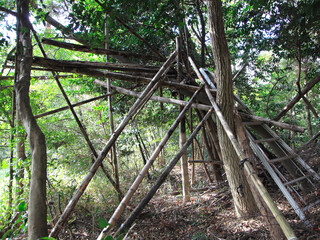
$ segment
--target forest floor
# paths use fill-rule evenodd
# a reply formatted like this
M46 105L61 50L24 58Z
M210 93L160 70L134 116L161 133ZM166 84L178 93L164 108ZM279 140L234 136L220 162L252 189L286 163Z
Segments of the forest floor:
M135 222L124 239L187 239L194 240L217 239L270 239L269 231L261 216L249 216L246 218L236 218L232 202L231 194L226 183L208 185L204 188L192 192L190 202L183 204L181 194L177 191L180 180L179 167L174 170L166 184L171 183L174 187L170 194L163 189L154 197ZM320 209L319 204L308 211L307 216L313 226L312 229L306 228L274 185L269 182L266 186L269 192L286 218L289 222L298 238L310 240L320 239ZM95 239L101 230L97 226L92 233L91 219L79 216L78 220L74 221L71 227L73 234L73 239ZM313 166L320 166L320 144L313 144L309 146L299 150L299 152L304 159L308 159L308 163ZM198 182L206 182L205 176L200 165L196 169L197 172L196 177ZM62 234L65 236L60 239L71 239L69 234Z

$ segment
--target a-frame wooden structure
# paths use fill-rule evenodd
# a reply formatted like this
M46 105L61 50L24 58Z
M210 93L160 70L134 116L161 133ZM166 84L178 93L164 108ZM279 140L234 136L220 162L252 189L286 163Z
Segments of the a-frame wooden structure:
M34 57L33 63L37 70L52 71L58 85L83 135L95 158L91 168L52 230L50 236L56 237L99 167L103 169L109 180L118 192L122 200L109 222L110 226L102 231L98 239L102 239L115 224L149 169L189 108L193 108L207 112L181 148L179 152L169 164L149 192L118 231L122 231L131 225L136 217L150 200L196 136L203 126L207 123L213 145L217 152L218 160L223 161L219 157L219 147L212 125L213 121L210 115L215 114L215 121L220 121L224 128L239 158L248 179L257 190L266 203L288 239L295 239L294 233L266 190L229 127L215 102L215 91L214 81L210 72L205 69L198 69L193 60L182 51L179 43L177 49L165 60L163 56L151 56L114 51L107 49L93 48L83 45L59 42L44 38L43 43L52 45L72 50L100 54L108 54L114 56L129 57L164 62L161 67L134 64L130 63L122 64L65 61L49 59L46 54L39 39L35 35L44 57ZM74 109L77 104L72 105L59 81L59 76L56 72L78 73L90 76L138 82L146 85L145 89L140 93L114 86L108 86L106 82L97 79L95 83L111 89L116 92L137 97L136 101L122 121L113 132L103 150L99 154L94 148ZM286 124L257 117L235 96L240 113L244 120L249 138L251 148L279 187L299 217L308 225L309 221L305 218L304 211L320 202L318 198L312 203L308 203L302 196L304 190L310 187L317 187L320 177L307 164L288 147L283 140L273 132L267 124L273 124L279 127L294 129L301 132L301 128ZM150 100L175 104L183 107L178 117L145 165L125 196L121 192L119 186L103 166L103 161L123 130L130 121L144 106ZM154 92L161 87L166 87L180 92L191 97L188 102L181 100L153 96ZM191 83L187 84L173 79L182 79L182 75L187 76ZM95 98L78 104L83 104L99 99ZM194 81L195 77L201 81L200 86ZM46 113L41 116L63 110L59 109L50 113ZM215 165L213 157L211 162ZM269 147L264 146L265 142ZM297 187L302 187L298 191ZM177 67L172 66L176 63ZM281 172L285 169L286 173Z

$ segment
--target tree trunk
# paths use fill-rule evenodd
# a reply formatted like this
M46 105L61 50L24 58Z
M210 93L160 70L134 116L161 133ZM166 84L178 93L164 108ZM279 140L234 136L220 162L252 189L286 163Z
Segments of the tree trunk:
M24 127L22 125L21 118L19 114L17 114L17 127L18 131L17 136L17 147L16 145L17 153L17 164L16 171L17 191L16 191L19 198L23 193L24 189L23 181L24 175L24 162L26 158L25 151L25 136L23 129L20 128Z
M233 99L232 78L230 57L224 30L222 14L222 5L221 0L207 0L208 17L208 21L213 52L216 68L215 75L216 73L217 89L217 103L232 131L234 132L233 109L234 108ZM222 126L218 120L217 125L218 137L227 178L230 186L236 212L237 216L243 216L252 214L255 210L254 199L249 189L250 194L242 195L238 188L241 184L244 189L247 193L248 185L246 181L240 181L245 178L242 175L239 167L239 163L237 155Z
M17 111L20 116L25 129L29 137L32 160L32 172L29 197L28 216L28 239L33 240L48 236L47 227L46 189L46 175L47 163L46 144L45 137L38 125L33 115L30 104L29 92L32 61L32 45L30 36L29 21L29 0L17 0L17 7L18 16L17 25L17 60L18 60L16 64L19 64L18 72L18 78L15 87L17 103Z
M256 203L259 210L265 221L268 225L271 237L271 238L275 240L284 239L284 235L278 223L272 214L271 210L268 207L266 203L260 195L258 191L255 187L253 183L254 182L249 182L249 185L254 197ZM250 147L250 142L247 135L245 131L245 128L242 123L240 115L235 115L236 130L237 136L238 141L243 151L246 156L251 162L255 162L255 158L254 153ZM248 175L246 172L244 174Z

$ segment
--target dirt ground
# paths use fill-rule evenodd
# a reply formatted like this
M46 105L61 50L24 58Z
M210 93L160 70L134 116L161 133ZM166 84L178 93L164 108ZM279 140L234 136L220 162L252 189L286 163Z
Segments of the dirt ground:
M240 219L236 218L232 202L231 195L226 182L218 184L208 184L205 186L197 187L198 190L192 192L190 202L183 204L181 194L177 192L179 183L179 169L175 169L173 173L166 184L170 183L173 187L168 191L164 188L154 197L135 222L125 237L125 239L187 239L194 240L217 239L270 239L269 231L261 216L250 216ZM268 190L293 229L298 239L305 239L309 240L320 239L320 205L313 207L306 214L313 227L309 228L305 227L294 212L275 185L269 183L267 186ZM90 218L79 215L73 223L60 235L60 239L96 239L101 229ZM305 160L316 169L320 164L320 144L313 144L309 146L301 149L298 151ZM196 169L197 182L200 183L206 182L205 175L200 165Z

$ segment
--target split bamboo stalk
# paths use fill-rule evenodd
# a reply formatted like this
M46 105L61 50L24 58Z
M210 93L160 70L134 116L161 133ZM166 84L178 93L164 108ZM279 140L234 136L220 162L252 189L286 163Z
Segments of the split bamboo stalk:
M199 90L195 92L191 99L190 99L188 103L183 109L175 121L165 135L157 147L148 161L138 175L134 182L129 189L127 193L120 203L115 211L109 221L109 226L106 227L100 234L97 240L101 240L111 229L117 222L119 218L128 204L133 195L148 172L148 171L160 153L178 125L181 120L185 115L187 111L190 107L192 103L195 99L196 95L200 92L202 88L199 88Z
M252 166L248 161L244 161L246 157L242 150L240 145L229 126L209 90L208 84L205 81L191 57L188 58L202 84L204 84L207 95L215 111L216 115L224 129L238 156L241 162L243 161L244 169L247 173L246 176L248 180L252 182L267 205L271 211L281 228L286 237L291 240L297 239L291 227L274 202L266 189L255 172Z
M36 115L35 117L36 119L39 118L51 115L69 109L69 106L64 106L66 107L63 107L56 109L40 114ZM75 107L83 105L87 103L101 99L114 94L115 93L111 93L109 94L101 95L101 96L93 98L83 101L73 104L72 103L72 107Z
M153 96L149 99L151 100L159 102L175 104L175 105L184 106L189 102L180 100L175 99L162 97L157 96ZM141 94L138 92L136 92L128 90L124 88L119 87L112 85L111 84L111 88L117 92L127 95L135 97L137 97ZM206 111L210 110L210 106L209 105L194 103L190 106L193 108ZM106 83L100 80L94 80L94 83L98 84L104 87L108 86L106 84Z
M305 130L306 129L298 126L297 126L285 123L283 123L269 119L268 119L261 117L253 115L250 115L245 113L239 112L239 114L242 118L256 121L264 123L271 124L274 126L279 127L285 129L293 130L299 132L303 133Z
M117 232L117 234L122 232L130 227L136 218L140 213L143 209L149 202L155 194L156 192L162 184L164 182L171 171L175 166L181 157L187 150L187 149L204 124L206 120L210 117L214 109L210 109L202 120L198 125L190 136L189 138L180 150L178 154L174 157L167 167L160 176L154 185L143 199L131 214L121 226Z
M69 202L67 206L52 230L49 237L57 237L57 236L63 225L67 220L74 208L90 182L99 167L114 143L117 139L125 127L129 122L134 115L140 111L142 106L144 102L148 101L148 97L145 96L151 91L155 91L154 87L160 80L164 72L170 67L172 63L175 59L177 53L174 52L163 65L153 79L147 86L140 96L131 108L126 116L119 125L115 131L110 137L106 145L100 153L90 170L83 180L80 186L72 198Z

